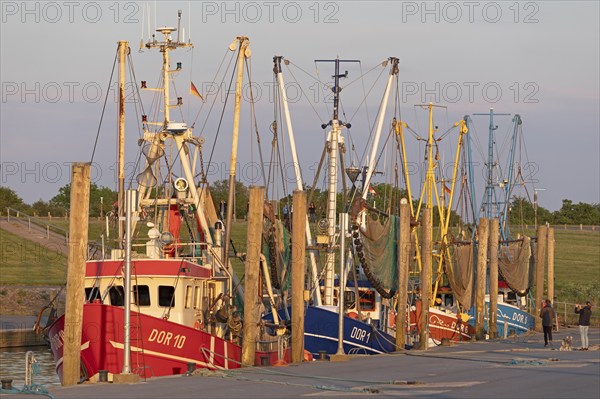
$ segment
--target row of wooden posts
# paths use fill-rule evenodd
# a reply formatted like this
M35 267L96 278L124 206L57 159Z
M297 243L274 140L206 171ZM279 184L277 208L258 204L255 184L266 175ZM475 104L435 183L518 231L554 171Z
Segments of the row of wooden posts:
M71 215L69 234L71 243L68 264L65 318L65 331L63 355L63 385L75 385L79 380L79 372L82 313L81 303L85 300L83 288L86 254L82 249L87 247L90 169L89 163L75 163L72 168ZM255 356L255 339L258 333L259 303L262 299L258 295L261 245L258 245L262 233L264 192L264 187L250 187L247 244L247 260L245 266L244 326L242 348L242 364L253 365ZM305 264L306 192L296 190L293 195L292 246L292 333L291 362L302 363L304 356L304 296ZM481 219L478 228L479 246L477 266L476 297L476 335L479 340L484 338L483 316L488 242L490 246L490 317L489 336L495 338L496 330L497 292L497 274L498 219L491 220L488 235L488 219ZM404 199L400 207L400 241L398 246L399 272L398 306L396 320L397 331L396 340L397 348L404 349L407 329L406 305L408 290L408 271L411 255L410 208ZM539 310L543 298L545 253L548 246L548 297L554 298L554 281L553 229L541 225L538 229L538 240L536 248L536 305ZM423 256L423 265L421 273L421 298L429 298L431 294L431 256ZM431 209L424 209L422 217L423 240L421 249L424 254L431 254ZM427 326L429 306L424 305L418 321L420 328L420 341L423 349L427 347ZM541 321L536 317L536 329L541 330Z
M488 337L497 338L499 220L481 218L477 227L478 253L475 287L476 329L476 340L485 339L484 317L485 295L488 291L490 296ZM303 361L304 314L305 248L304 234L306 219L306 194L302 191L295 191L293 195L292 252L292 334L291 359L295 364ZM257 305L261 298L255 294L259 289L259 259L261 246L255 243L260 239L262 230L264 191L263 187L250 187L250 200L248 220L247 252L244 320L258 320ZM409 267L412 256L411 250L410 209L407 200L402 200L400 206L400 228L398 248L399 269L398 274L398 291L396 319L396 347L402 350L405 346L408 317L407 310ZM547 297L554 298L554 229L543 225L538 227L535 260L535 300L536 310L540 309L543 298L546 252L548 259ZM421 298L431 298L432 263L431 250L432 209L425 208L422 217L422 243ZM242 355L243 364L252 365L254 360L254 340L258 327L256 323L246 322L244 328ZM429 303L425 302L419 315L419 325L421 349L427 349L428 335ZM536 316L535 329L541 331L541 319ZM489 286L486 291L486 269L489 263Z
M259 283L260 257L262 235L264 188L251 186L249 190L249 210L248 217L247 250L245 266L244 307L244 321L242 344L242 364L248 366L254 365L255 353L255 342L258 332L258 326L257 322L260 318L258 311L262 298L256 294L260 290ZM300 363L304 358L304 285L305 277L305 243L304 234L306 227L306 192L296 190L293 194L292 233L291 271L292 275L292 329L291 362Z

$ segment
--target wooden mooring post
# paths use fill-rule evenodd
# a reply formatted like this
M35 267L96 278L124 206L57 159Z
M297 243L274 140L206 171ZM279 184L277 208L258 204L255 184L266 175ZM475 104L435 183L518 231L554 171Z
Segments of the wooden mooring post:
M73 163L72 170L70 201L70 211L71 217L69 227L69 250L67 276L65 317L64 328L63 373L62 386L76 385L80 379L80 360L82 329L83 305L85 297L84 290L85 266L87 252L89 203L90 195L90 163Z
M421 311L418 319L420 335L419 333L420 347L421 350L428 350L429 326L428 327L429 314L429 309L431 304L432 274L432 208L425 208L422 212L422 241L421 250L422 266L420 278L421 290Z
M302 363L304 356L304 295L305 273L305 254L306 206L306 193L303 191L295 190L293 194L292 235L292 315L292 332L291 359L292 363Z
M243 337L242 340L242 365L250 367L254 365L259 318L258 309L262 300L257 293L259 292L259 282L260 256L262 248L262 235L264 192L264 188L252 186L249 189L249 205L247 239L247 250L245 266L244 309Z
M488 244L488 228L489 220L485 218L480 218L477 228L477 236L478 244L477 248L478 258L477 260L475 300L476 316L476 339L481 340L485 339L484 310L485 289L486 277L486 272L488 252L487 250Z
M548 298L554 302L555 298L554 285L554 247L555 243L554 238L554 227L548 227L547 232L547 263L548 261L547 270L547 286Z
M498 298L498 258L499 236L499 221L497 218L490 220L489 233L489 251L490 255L489 266L489 294L490 298L489 311L489 337L492 339L497 338L497 320Z
M400 218L398 250L398 293L395 326L396 324L396 351L405 349L407 328L407 307L408 285L409 269L411 253L411 238L410 215L410 209L407 200L403 198L400 204Z
M540 225L537 230L537 241L535 253L535 299L536 309L534 315L537 316L541 310L544 290L544 275L546 251L547 229L546 225ZM542 321L540 317L535 317L535 327L536 331L541 332L542 330Z

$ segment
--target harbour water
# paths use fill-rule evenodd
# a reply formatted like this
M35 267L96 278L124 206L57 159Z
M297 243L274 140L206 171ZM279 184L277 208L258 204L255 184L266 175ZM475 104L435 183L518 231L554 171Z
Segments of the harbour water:
M59 379L55 371L55 363L51 352L48 347L43 346L39 347L3 348L0 354L0 375L1 379L9 378L13 380L13 387L20 389L25 385L25 370L26 354L29 350L33 352L37 367L34 367L33 384L42 385L48 388L53 385L60 385Z

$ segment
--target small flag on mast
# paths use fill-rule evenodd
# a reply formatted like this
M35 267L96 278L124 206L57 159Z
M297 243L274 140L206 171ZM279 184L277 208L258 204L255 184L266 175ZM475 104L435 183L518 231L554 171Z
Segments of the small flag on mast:
M190 94L198 96L202 101L204 100L202 96L197 89L193 83L194 82L190 82Z

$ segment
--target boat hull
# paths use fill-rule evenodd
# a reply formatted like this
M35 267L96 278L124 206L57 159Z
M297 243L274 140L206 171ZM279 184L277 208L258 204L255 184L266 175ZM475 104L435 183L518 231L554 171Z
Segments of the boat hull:
M140 313L131 312L131 371L145 378L186 373L189 363L194 363L197 368L220 369L240 368L242 348L238 345L201 330ZM94 378L99 370L107 370L109 375L121 373L123 364L124 309L121 307L92 303L83 305L81 352L82 379ZM62 382L64 331L64 316L60 316L49 328L47 332L53 355L56 362L56 370ZM267 358L270 365L278 360L277 350L266 352L256 352L255 365L264 364L263 356ZM289 350L285 356L289 362Z
M304 348L315 356L319 355L319 352L324 351L328 354L336 354L338 350L339 324L339 316L337 312L324 308L313 306L306 306L305 311L304 340ZM344 353L349 354L380 354L396 351L395 338L372 325L344 315L343 343ZM279 310L279 316L284 319L285 310ZM265 320L272 321L272 315L266 315ZM291 315L291 308L287 308L290 315Z
M533 329L535 321L534 316L527 312L513 305L505 303L498 303L497 322L497 333L499 337L509 336L515 334L520 335ZM485 314L484 323L486 331L489 331L489 301L486 300L485 305L486 309ZM470 308L469 313L472 317L472 322L474 323L475 308Z
M443 310L432 307L430 307L428 320L429 338L436 343L440 343L444 338L454 342L463 341L469 341L474 333L473 327L469 324L465 322L455 313L449 313ZM419 334L418 321L421 309L421 305L418 301L416 308L410 311L410 320L411 334Z

